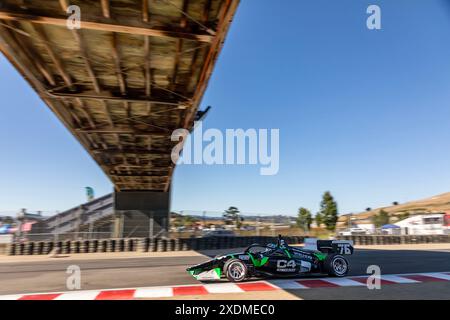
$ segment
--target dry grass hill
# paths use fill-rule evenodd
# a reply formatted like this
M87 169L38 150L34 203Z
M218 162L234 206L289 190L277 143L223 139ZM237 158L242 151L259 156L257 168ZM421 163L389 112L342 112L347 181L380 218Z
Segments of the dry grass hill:
M411 215L415 214L434 213L450 212L450 192L428 198L409 202L402 204L383 207L351 215L352 217L357 219L361 223L365 222L370 223L372 217L377 214L382 209L389 213L390 216L394 218L400 215L407 213ZM341 215L338 221L337 227L346 227L350 215Z

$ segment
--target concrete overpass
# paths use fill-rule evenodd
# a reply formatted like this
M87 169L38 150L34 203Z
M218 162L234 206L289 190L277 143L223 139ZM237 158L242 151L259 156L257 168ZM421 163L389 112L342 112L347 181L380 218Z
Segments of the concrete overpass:
M106 0L2 0L0 7L0 50L29 83L46 104L84 147L114 184L115 236L121 236L138 223L144 236L167 225L170 200L170 188L175 167L169 155L175 143L170 138L173 130L179 128L192 129L200 103L234 15L240 0L143 0L139 1L121 0L112 1ZM74 12L72 5L78 6L81 14L81 29L70 29L67 24Z

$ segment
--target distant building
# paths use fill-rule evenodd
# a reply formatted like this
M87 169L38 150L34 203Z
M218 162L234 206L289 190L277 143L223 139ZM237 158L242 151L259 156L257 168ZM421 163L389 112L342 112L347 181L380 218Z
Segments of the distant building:
M416 215L395 223L394 225L400 227L400 234L405 235L430 235L449 234L450 226L450 213L437 213L435 214L430 214Z

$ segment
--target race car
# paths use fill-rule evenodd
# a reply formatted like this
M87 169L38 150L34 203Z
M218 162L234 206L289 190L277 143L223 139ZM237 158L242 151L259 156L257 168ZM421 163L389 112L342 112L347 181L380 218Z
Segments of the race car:
M286 244L280 234L277 243L270 243L265 245L255 244L249 246L243 252L230 254L220 255L204 263L190 267L187 270L194 278L200 281L213 280L218 280L225 277L232 282L241 282L252 277L292 277L300 275L318 273L338 277L342 277L346 276L349 270L349 264L345 256L353 254L354 250L352 241L306 239L304 247L292 247Z

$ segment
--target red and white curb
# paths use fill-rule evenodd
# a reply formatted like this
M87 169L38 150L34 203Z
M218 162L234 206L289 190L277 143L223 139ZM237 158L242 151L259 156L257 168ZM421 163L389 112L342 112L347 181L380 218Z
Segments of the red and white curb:
M202 295L222 293L236 293L260 291L270 291L296 289L329 288L366 286L368 276L357 276L342 278L322 278L284 279L238 283L217 283L193 285L168 286L158 287L118 289L94 290L47 293L41 293L6 295L0 296L0 300L126 300L148 298L164 298L178 296L195 295ZM450 282L450 272L433 272L431 273L420 273L408 274L386 275L381 275L381 285L402 284L413 284L427 282Z

